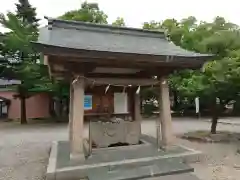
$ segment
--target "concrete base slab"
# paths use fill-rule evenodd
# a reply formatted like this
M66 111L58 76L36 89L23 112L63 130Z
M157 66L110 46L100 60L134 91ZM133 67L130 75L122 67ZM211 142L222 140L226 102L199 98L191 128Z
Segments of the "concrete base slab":
M51 151L49 160L49 164L47 172L47 180L77 180L81 179L88 178L89 174L94 175L93 173L102 173L116 170L125 171L124 169L136 169L149 166L156 163L160 166L164 167L164 164L172 161L181 163L184 162L192 162L201 159L201 153L197 151L181 146L176 146L168 150L158 150L156 143L156 139L150 136L142 135L141 140L144 144L119 147L103 148L97 149L93 149L91 156L83 161L79 162L72 161L70 157L69 142L54 142ZM172 172L176 163L172 164L167 171Z
M199 179L195 176L195 175L187 173L182 174L169 175L165 176L157 177L145 178L141 180L201 180Z
M49 159L48 168L47 166L46 180L55 180L56 178L56 170L57 162L58 146L58 142L54 141L53 143L52 141L52 145Z
M176 160L173 161L170 159L163 161L159 161L157 160L150 163L147 164L149 165L140 166L129 168L129 166L127 167L119 167L112 169L106 169L105 167L105 171L102 167L101 172L98 168L95 172L94 170L89 174L88 175L88 179L91 180L97 180L101 179L108 180L126 180L141 179L151 177L157 177L175 174L185 173L192 172L193 170L194 169L185 164Z

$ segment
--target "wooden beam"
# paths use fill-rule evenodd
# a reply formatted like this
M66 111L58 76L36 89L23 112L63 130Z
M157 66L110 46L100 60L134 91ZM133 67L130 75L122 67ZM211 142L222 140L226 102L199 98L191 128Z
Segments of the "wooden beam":
M109 67L128 68L137 69L146 68L152 67L154 66L150 63L138 62L138 63L133 61L130 59L125 60L117 59L113 59L97 57L68 57L58 56L54 56L50 55L51 59L56 63L68 63L68 62L79 66L80 64L84 64L93 65L93 64L97 67Z
M149 78L153 77L151 75L147 73L144 73L140 74L142 73L130 74L118 74L102 73L87 73L86 76L90 78L121 78L125 79L130 78L134 78L138 79L143 78Z
M96 67L94 64L90 63L80 63L64 61L58 61L55 56L55 58L54 58L50 56L51 60L50 58L49 64L53 64L51 65L60 67L61 66L62 68L55 69L55 71L65 71L72 74L85 74L93 71Z
M97 73L85 73L84 76L90 78L94 79L98 78L115 79L124 79L125 81L129 79L139 79L137 80L144 79L152 79L153 76L162 76L170 74L174 70L161 70L161 69L157 72L144 71L134 74L123 74ZM68 79L74 75L81 74L80 72L85 72L83 71L85 70L78 69L80 70L68 69L64 71L61 71L51 68L51 72L52 76L61 76L66 78L67 79ZM90 71L91 70L86 68L85 71ZM77 66L76 67L77 69Z
M150 86L158 83L158 80L156 79L149 79L151 78L145 79L128 79L112 78L86 78L86 82L90 84L93 84L93 81L95 85L102 85L104 84L109 85L107 84L114 85L124 85L129 86L127 85L138 86Z
M162 65L160 67L159 64L154 66L147 63L135 63L130 61L123 63L119 61L110 62L105 60L100 59L97 61L83 62L78 59L73 59L75 60L71 62L72 58L67 58L54 56L50 56L51 61L50 62L55 64L61 64L67 67L68 70L72 72L76 72L84 74L88 73L90 73L86 75L93 76L95 76L90 74L96 67L111 68L117 67L120 68L124 68L141 69L141 71L137 73L136 74L143 76L148 76L146 77L153 76L159 76L166 75L174 71L175 70L181 69L181 67L174 67ZM68 59L71 61L66 61L66 59ZM101 74L97 74L95 75L99 75Z
M139 62L135 63L130 61L124 63L120 60L115 61L111 61L102 59L96 59L93 61L88 62L90 61L83 62L78 60L80 59L74 57L74 61L71 61L73 59L69 57L48 56L48 61L49 67L50 67L56 64L58 66L62 66L65 68L59 68L55 70L51 67L49 73L53 76L65 76L70 77L75 74L82 74L85 76L92 78L128 78L132 79L137 78L150 78L153 76L164 76L168 75L176 70L178 70L182 69L182 67L170 66L169 63L166 67L166 63L160 65L159 63L154 66L151 64ZM112 68L116 67L121 68L126 68L141 69L141 71L134 74L124 74L102 73L93 73L93 72L96 67ZM70 60L70 61L66 61L66 59Z
M151 59L147 59L144 61L139 61L134 59L137 59L137 55L136 57L122 59L122 58L102 57L101 56L97 57L93 57L81 56L77 57L65 56L61 56L51 55L51 59L55 59L57 63L66 62L85 63L90 64L94 64L98 67L116 67L116 64L118 68L134 68L132 69L153 68L160 67L171 68L175 69L176 68L186 68L186 66L190 66L189 63L183 62L175 63L163 61L152 61ZM194 64L195 66L197 65L195 64Z
M59 72L57 71L63 72L61 71L66 71L66 69L63 65L59 64L51 64L53 68L51 69L54 71Z

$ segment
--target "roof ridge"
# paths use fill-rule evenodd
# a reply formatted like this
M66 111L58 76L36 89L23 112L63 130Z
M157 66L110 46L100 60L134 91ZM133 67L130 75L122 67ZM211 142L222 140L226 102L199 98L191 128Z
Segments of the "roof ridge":
M126 27L122 27L114 26L107 24L99 24L86 22L80 21L73 21L57 19L52 18L48 18L48 24L50 28L51 29L55 27L59 27L69 29L75 29L79 30L81 29L86 30L99 31L104 32L108 32L122 34L129 34L139 36L147 36L159 38L166 38L165 33L164 31L149 30L137 28Z

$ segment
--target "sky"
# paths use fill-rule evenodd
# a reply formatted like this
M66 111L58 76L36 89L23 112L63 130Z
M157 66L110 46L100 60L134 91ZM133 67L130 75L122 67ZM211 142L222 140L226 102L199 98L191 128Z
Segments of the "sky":
M88 2L98 2L100 9L104 11L108 16L108 21L110 22L114 21L118 17L123 17L128 27L141 27L143 23L153 20L157 21L161 21L167 18L174 18L179 20L186 17L191 16L195 16L198 20L211 21L214 17L219 16L223 16L227 20L240 25L239 10L240 4L240 0L172 0L88 0ZM70 10L78 9L83 1L84 0L28 0L32 5L37 8L37 14L40 19L44 19L44 16L53 17L57 17L61 15ZM15 3L19 0L0 0L0 13L6 13L9 11L15 11ZM46 20L42 20L41 23L42 25L46 24ZM0 32L5 30L0 26Z

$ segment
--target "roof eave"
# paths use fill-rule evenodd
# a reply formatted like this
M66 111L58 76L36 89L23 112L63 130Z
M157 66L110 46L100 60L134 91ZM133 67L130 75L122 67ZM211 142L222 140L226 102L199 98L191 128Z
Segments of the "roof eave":
M184 64L188 66L189 64L189 68L200 68L206 61L210 61L213 57L212 55L194 56L174 56L162 55L142 54L130 53L118 52L98 51L94 50L78 49L57 46L53 45L45 44L41 42L32 42L36 48L43 52L44 54L49 55L61 55L65 56L74 57L76 58L85 55L90 57L94 54L99 56L98 57L106 58L109 56L114 56L122 58L127 57L136 61L137 62L141 60L141 62L155 63L159 62L160 63L166 63L178 65Z

